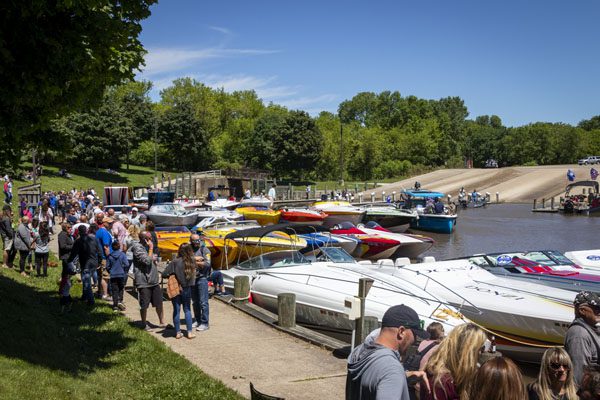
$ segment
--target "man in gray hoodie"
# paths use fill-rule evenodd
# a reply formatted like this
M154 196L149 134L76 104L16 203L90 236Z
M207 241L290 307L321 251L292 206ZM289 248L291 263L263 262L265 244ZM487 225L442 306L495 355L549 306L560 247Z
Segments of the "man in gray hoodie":
M409 400L408 387L405 372L400 361L400 353L404 353L415 342L415 335L427 340L429 336L422 328L421 322L416 312L410 307L403 305L397 305L389 308L382 318L381 330L374 342L366 342L355 348L348 358L348 369L346 385L346 400Z
M585 366L600 367L600 298L594 292L582 291L574 299L575 319L569 328L565 337L565 349L571 358L573 366L573 375L577 385L581 385Z

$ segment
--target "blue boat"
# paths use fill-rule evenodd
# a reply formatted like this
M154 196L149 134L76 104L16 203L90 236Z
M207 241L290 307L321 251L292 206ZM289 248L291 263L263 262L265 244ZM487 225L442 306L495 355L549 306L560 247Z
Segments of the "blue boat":
M421 189L402 190L402 197L403 199L402 208L417 210L418 218L411 221L410 227L414 229L433 232L449 234L453 232L456 225L457 215L442 204L442 200L445 196L444 193Z

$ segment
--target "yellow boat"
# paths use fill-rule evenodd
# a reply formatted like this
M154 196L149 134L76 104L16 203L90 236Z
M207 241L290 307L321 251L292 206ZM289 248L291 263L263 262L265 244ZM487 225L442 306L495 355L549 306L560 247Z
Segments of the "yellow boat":
M245 220L254 220L263 226L275 224L279 222L281 212L266 208L256 207L238 207L235 211L243 215Z
M158 240L158 246L162 260L166 261L170 261L173 255L177 253L182 243L189 243L191 232L185 227L160 227L156 232Z
M254 221L239 221L237 222L216 223L203 229L202 233L207 237L206 241L218 239L222 241L226 241L227 255L226 259L230 266L235 264L238 261L243 261L261 254L281 250L299 250L307 246L306 240L296 235L289 235L283 232L277 231L272 232L262 237L258 237L250 236L241 238L229 239L224 239L226 235L230 233L260 227ZM221 251L225 251L225 243L222 244ZM235 255L230 255L230 250L234 251Z

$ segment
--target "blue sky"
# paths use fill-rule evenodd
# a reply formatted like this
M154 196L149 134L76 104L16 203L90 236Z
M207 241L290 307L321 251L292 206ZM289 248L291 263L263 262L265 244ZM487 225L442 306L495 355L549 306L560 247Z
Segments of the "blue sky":
M506 126L516 126L539 121L575 123L600 114L600 2L593 0L561 1L462 1L458 0L386 1L228 1L163 0L152 8L152 16L143 22L142 42L148 51L146 69L137 77L154 81L153 98L176 77L190 76L211 87L222 87L227 91L253 89L266 103L272 102L316 114L321 111L337 112L339 103L363 91L379 92L387 90L429 99L458 96L464 100L472 118L485 114L497 114Z

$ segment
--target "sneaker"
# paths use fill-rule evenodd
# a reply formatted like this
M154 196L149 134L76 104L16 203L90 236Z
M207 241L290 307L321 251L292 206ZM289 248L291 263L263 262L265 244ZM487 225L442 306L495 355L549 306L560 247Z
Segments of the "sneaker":
M119 313L119 308L117 307L113 307L113 312L117 313L118 311Z
M126 310L126 306L122 303L118 303L118 309L122 311L125 311Z
M227 294L226 292L222 291L219 291L215 292L215 295L218 296L226 296Z
M193 328L197 328L198 326L198 322L194 321L196 322L193 322L192 327Z
M198 331L205 331L209 329L209 326L205 324L201 324L195 329Z

